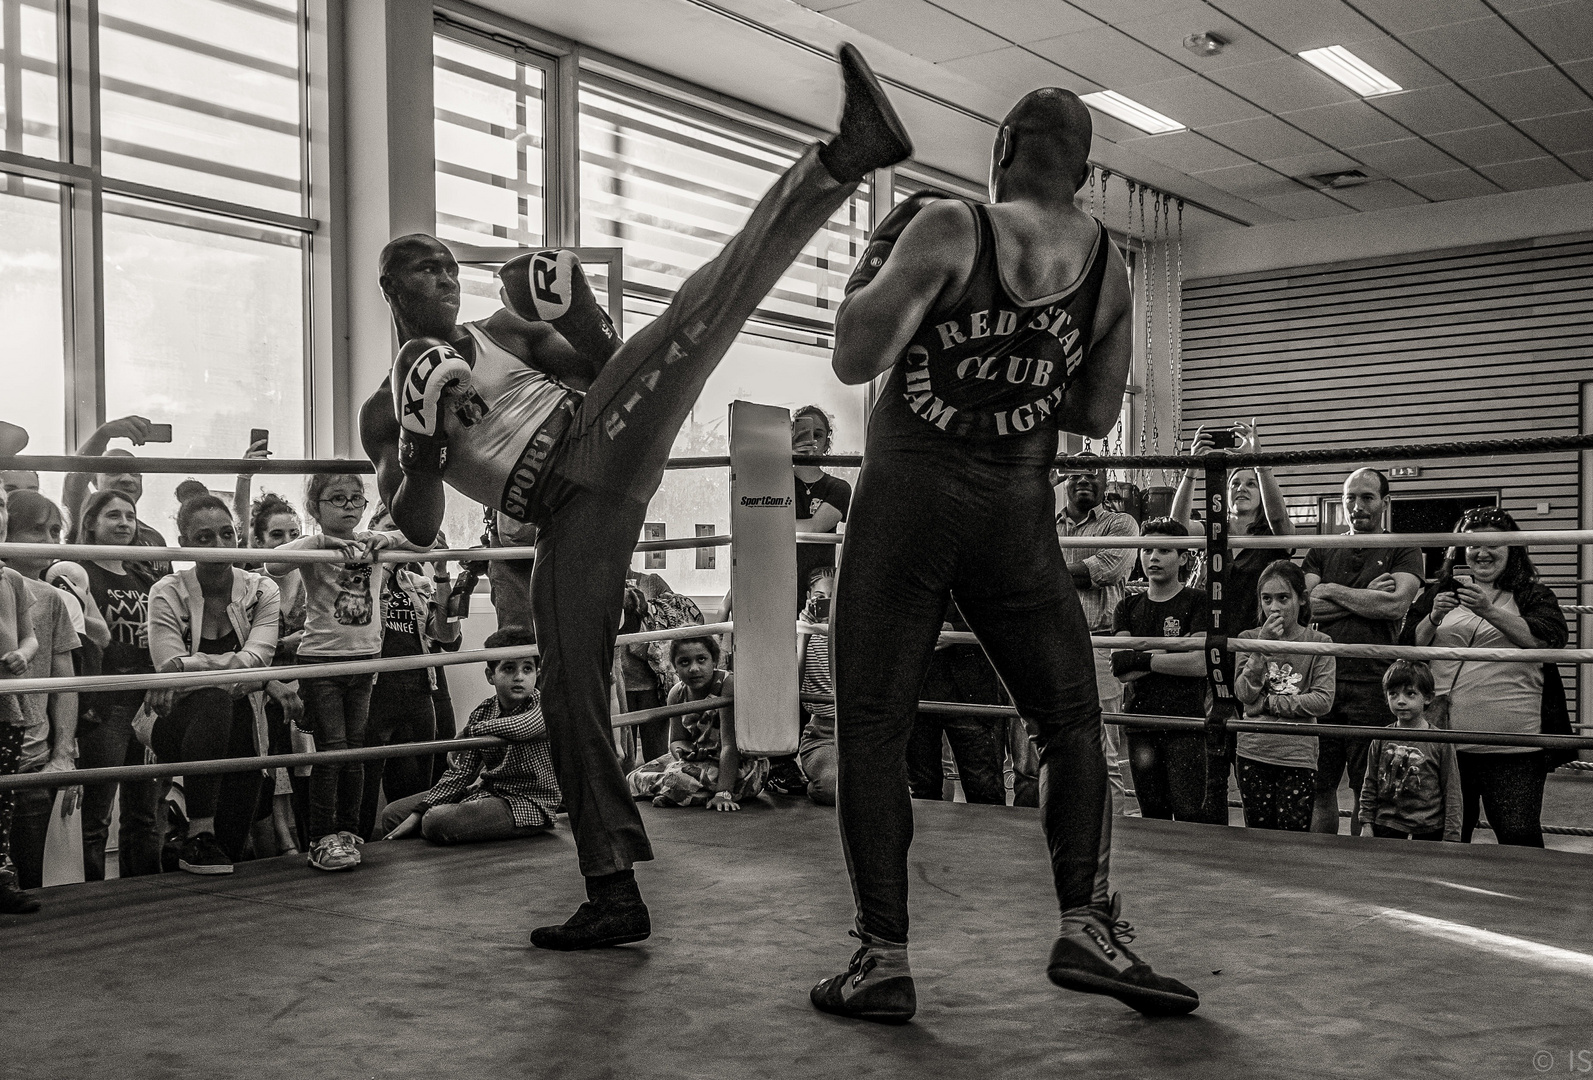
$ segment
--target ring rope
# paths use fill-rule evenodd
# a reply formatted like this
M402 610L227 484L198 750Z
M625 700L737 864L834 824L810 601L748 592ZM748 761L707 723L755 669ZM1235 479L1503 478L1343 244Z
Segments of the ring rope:
M0 456L0 470L101 474L105 472L107 461L133 465L138 473L165 474L269 474L304 475L329 472L363 475L375 474L375 465L363 458L345 459L341 458L317 459L135 457L130 460L90 455L38 455L20 454L9 457ZM672 470L730 467L728 455L679 456L669 459L665 467ZM862 454L840 455L793 455L793 465L827 465L838 468L859 468L862 462Z
M134 690L238 684L413 670L523 658L540 655L537 646L529 645L342 662L219 669L200 671L145 674L0 679L0 695L122 689ZM733 622L702 624L618 636L615 645L706 636L732 632Z
M1226 638L1225 649L1238 653L1289 653L1390 660L1434 660L1540 664L1551 663L1593 663L1593 649L1502 649L1422 646L1391 646L1290 640L1284 641L1249 638ZM1204 638L1192 635L1180 637L1091 636L1091 647L1100 651L1155 650L1176 653L1204 652L1208 646ZM939 644L980 644L975 633L962 631L941 631ZM798 623L798 632L827 634L829 630L821 624Z
M1087 466L1092 472L1102 469L1187 469L1205 461L1230 469L1270 466L1341 464L1360 462L1545 453L1593 449L1593 434L1512 439L1459 441L1421 444L1401 444L1334 449L1238 453L1215 451L1196 459L1187 455L1139 455L1079 457L1059 454L1054 463L1055 467Z

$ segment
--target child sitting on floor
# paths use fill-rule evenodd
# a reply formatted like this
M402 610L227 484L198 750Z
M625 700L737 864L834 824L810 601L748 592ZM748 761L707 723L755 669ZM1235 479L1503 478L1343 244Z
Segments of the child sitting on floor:
M744 757L737 748L732 705L723 705L675 717L671 720L669 753L639 767L627 779L634 797L653 796L654 806L705 806L716 811L737 811L741 802L761 793L770 768L766 757ZM717 667L721 652L715 637L679 638L671 643L670 660L681 681L669 692L668 705L715 697L733 698L733 675Z
M449 769L429 791L397 800L386 807L381 826L388 841L418 834L437 844L451 844L507 839L538 834L551 828L561 799L537 687L537 660L530 656L487 663L486 674L495 691L474 710L460 738L495 736L508 740L508 747L458 750L448 754ZM534 636L522 630L498 630L483 642L488 649L534 645Z
M1461 841L1462 808L1461 785L1454 745L1441 743L1404 743L1394 737L1371 741L1368 750L1368 766L1359 802L1359 821L1371 825L1373 837L1457 842ZM1430 729L1427 715L1435 700L1435 681L1428 663L1399 660L1390 665L1383 678L1383 690L1398 729Z

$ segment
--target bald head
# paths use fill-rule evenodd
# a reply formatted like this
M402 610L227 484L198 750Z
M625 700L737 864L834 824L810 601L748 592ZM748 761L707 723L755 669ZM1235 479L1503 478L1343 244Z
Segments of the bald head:
M1042 187L1054 190L1058 184L1066 184L1071 192L1076 191L1086 174L1094 124L1088 108L1075 93L1049 86L1033 91L1020 100L1007 115L997 136L992 171L993 180L1001 176L1024 187Z
M417 259L440 254L452 256L440 240L428 234L414 233L395 238L385 245L379 257L379 274L385 277L401 266L406 266Z
M384 246L379 259L380 285L392 310L402 341L419 336L431 336L446 339L452 336L460 302L459 266L449 249L438 239L427 234L415 233L398 237Z

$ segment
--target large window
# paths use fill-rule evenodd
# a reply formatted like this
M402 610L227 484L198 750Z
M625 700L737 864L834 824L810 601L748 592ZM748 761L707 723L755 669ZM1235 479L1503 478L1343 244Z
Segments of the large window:
M309 213L305 0L0 0L0 92L9 174L0 173L0 257L7 265L0 306L29 358L10 387L6 418L29 427L33 452L72 450L104 418L136 413L173 427L173 445L143 450L193 456L234 456L245 450L251 428L268 428L277 454L302 457L306 443ZM140 515L161 529L169 526L175 481L151 477ZM230 477L205 478L213 488L230 486ZM59 494L58 475L45 480L48 493ZM61 93L68 72L73 94Z

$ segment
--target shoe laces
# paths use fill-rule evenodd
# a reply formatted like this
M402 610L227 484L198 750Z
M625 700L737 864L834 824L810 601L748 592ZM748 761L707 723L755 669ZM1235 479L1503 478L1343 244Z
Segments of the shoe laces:
M855 930L850 930L849 935L863 942L850 958L846 976L855 990L879 962L877 958L871 955L871 944L862 938Z

